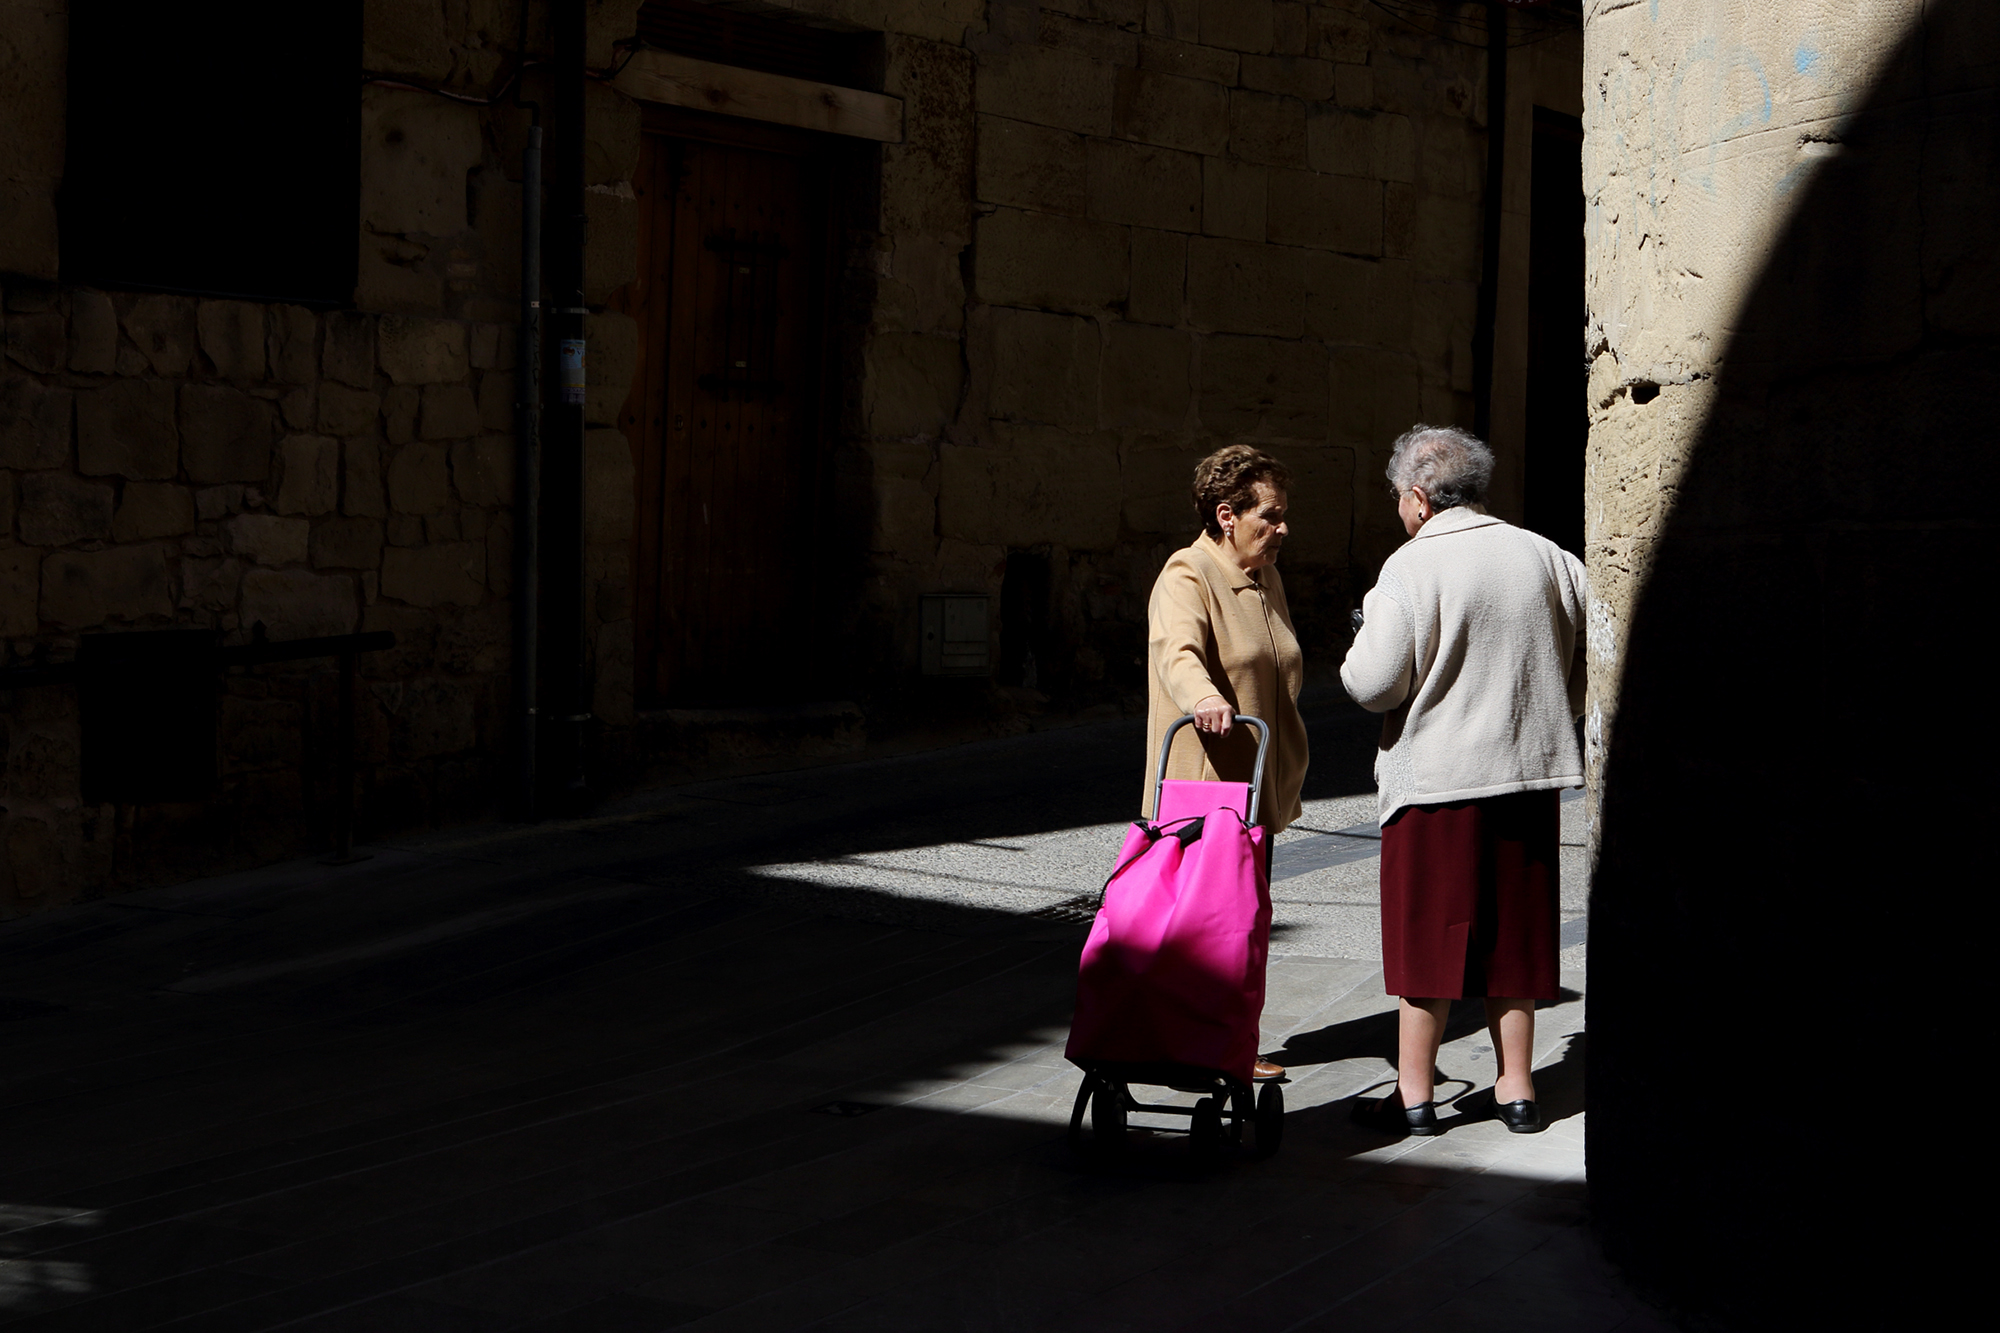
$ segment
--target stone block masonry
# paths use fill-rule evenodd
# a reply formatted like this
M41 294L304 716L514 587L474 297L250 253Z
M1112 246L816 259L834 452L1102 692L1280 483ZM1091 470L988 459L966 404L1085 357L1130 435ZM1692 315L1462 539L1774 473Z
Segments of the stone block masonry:
M1145 598L1160 565L1196 528L1184 489L1194 460L1231 441L1264 445L1295 466L1294 539L1285 568L1313 673L1337 665L1349 608L1401 534L1375 480L1387 442L1419 416L1470 424L1469 335L1480 277L1484 51L1359 0L1071 0L775 0L757 12L883 34L869 88L902 101L903 140L830 150L840 197L818 547L842 648L814 688L864 706L871 729L942 700L958 727L1017 726L1020 686L1064 709L1137 707L1142 700ZM399 647L365 662L360 791L364 832L490 813L507 744L518 174L522 113L364 86L353 305L350 310L61 284L53 195L62 164L62 44L10 9L0 19L0 49L22 53L0 90L0 120L41 129L0 149L0 627L8 662L68 659L80 633L177 625L209 626L232 640L389 628ZM74 695L20 692L4 712L10 781L0 825L0 911L307 849L329 798L330 681L312 664L230 677L221 795L181 813L84 808L78 795ZM617 783L649 767L633 579L634 541L657 518L634 488L647 449L627 396L647 335L629 313L646 202L634 190L641 108L607 84L592 83L586 119L588 384L584 535L584 654L594 693L596 773ZM371 0L362 19L366 66L484 98L511 68L511 42L479 7ZM919 595L983 591L1021 620L995 623L1016 674L945 696L916 689ZM591 5L591 64L607 68L636 26L639 0ZM1523 62L1574 73L1577 51L1558 42L1535 46Z
M0 8L0 303L0 664L69 661L81 634L198 625L240 643L260 627L273 641L389 628L399 648L363 659L359 817L364 835L495 810L508 672L518 180L523 112L505 104L487 110L409 90L364 85L354 308L324 312L273 301L85 288L63 282L54 208L64 157L65 6L53 3ZM81 803L75 691L55 686L0 695L0 916L189 872L207 873L322 846L334 793L331 661L237 670L224 681L220 791L204 802L121 811ZM482 97L513 67L514 19L412 0L370 0L357 64ZM591 301L603 302L631 279L635 216L629 208L639 109L607 87L593 87L586 127L587 182L617 207L592 207ZM630 469L593 450L592 553L595 603L621 625L629 620ZM593 320L592 412L608 419L624 401L631 370L629 319ZM592 4L590 64L614 64L613 42L633 32L638 0ZM630 712L629 650L607 710ZM618 643L619 624L592 623L591 642Z
M374 692L365 694L363 730L406 736L363 774L363 817L379 829L430 818L423 803L480 767L499 744L498 717L487 703L505 689L511 440L483 434L479 381L505 372L474 369L467 348L508 343L512 331L464 320L317 312L291 307L14 285L7 286L1 319L65 356L10 355L0 371L0 626L9 662L62 659L81 633L203 625L238 643L260 626L273 641L391 627L411 646L394 664L364 659L364 673L400 687L392 714ZM86 855L95 828L113 815L78 803L75 694L61 688L16 692L6 713L7 785L0 842L13 858L0 873L0 912L22 911L102 887L116 860ZM313 804L326 802L332 716L325 663L239 672L224 684L229 698L255 698L255 708L224 708L222 810L254 808L310 845ZM285 846L265 827L206 850L155 846L157 856L213 866ZM435 661L430 645L474 616L490 649ZM402 546L385 544L383 518L409 523ZM285 747L266 744L273 727L293 737ZM148 873L128 864L116 882Z
M1296 610L1318 671L1336 664L1348 607L1401 536L1389 507L1373 503L1380 449L1422 413L1470 424L1468 338L1480 276L1480 171L1418 173L1418 163L1484 163L1482 49L1426 34L1359 0L1300 6L1253 0L1190 3L1062 5L1058 12L989 5L985 29L964 38L972 57L970 105L912 101L912 139L971 132L971 225L912 222L886 212L874 245L894 272L904 254L956 249L961 263L938 268L935 296L878 306L863 349L866 392L854 465L872 491L871 596L901 606L930 591L1001 593L1011 556L1023 553L1064 572L1051 594L1051 635L1036 652L1037 688L1128 704L1141 693L1144 598L1154 570L1195 528L1182 493L1194 459L1226 442L1256 442L1297 464L1298 575L1315 596ZM889 680L914 670L915 640L901 619L863 614L871 675ZM892 45L888 87L916 86L924 42ZM962 299L961 322L903 317ZM884 161L883 193L896 194L901 166ZM875 22L838 0L814 10ZM945 284L970 275L963 296Z

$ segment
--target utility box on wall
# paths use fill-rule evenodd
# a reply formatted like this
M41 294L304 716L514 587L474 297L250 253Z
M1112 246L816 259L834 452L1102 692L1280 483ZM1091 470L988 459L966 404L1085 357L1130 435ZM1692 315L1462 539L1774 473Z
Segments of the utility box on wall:
M991 675L989 596L981 594L930 594L920 596L921 670L925 676L984 677Z

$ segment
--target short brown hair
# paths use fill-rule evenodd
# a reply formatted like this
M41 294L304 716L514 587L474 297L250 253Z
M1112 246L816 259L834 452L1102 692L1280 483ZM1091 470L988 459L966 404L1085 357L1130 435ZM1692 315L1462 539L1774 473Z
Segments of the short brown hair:
M1193 502L1203 528L1212 538L1221 536L1222 529L1216 517L1216 506L1226 503L1239 514L1255 502L1255 483L1264 482L1276 488L1288 488L1291 480L1289 470L1276 458L1249 445L1237 444L1221 448L1198 462L1194 470L1192 488Z

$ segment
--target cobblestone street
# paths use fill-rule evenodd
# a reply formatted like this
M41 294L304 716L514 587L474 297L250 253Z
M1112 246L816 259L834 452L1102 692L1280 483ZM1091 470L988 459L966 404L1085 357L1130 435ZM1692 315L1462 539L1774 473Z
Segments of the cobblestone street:
M474 829L387 845L346 868L305 862L103 901L0 927L6 982L4 1317L20 1329L374 1330L1511 1328L1576 1331L1666 1328L1602 1266L1584 1229L1582 802L1565 803L1565 1000L1540 1016L1540 1095L1553 1124L1540 1137L1514 1137L1476 1114L1492 1056L1468 1006L1439 1060L1460 1114L1441 1138L1390 1143L1348 1122L1349 1098L1388 1079L1394 1025L1375 959L1373 797L1365 790L1371 720L1345 707L1320 719L1307 817L1280 841L1266 1048L1292 1069L1285 1145L1275 1158L1195 1166L1181 1136L1142 1135L1122 1168L1091 1168L1063 1142L1078 1074L1061 1059L1086 893L1095 893L1137 791L1138 728L1120 721L919 755L654 792L572 824Z

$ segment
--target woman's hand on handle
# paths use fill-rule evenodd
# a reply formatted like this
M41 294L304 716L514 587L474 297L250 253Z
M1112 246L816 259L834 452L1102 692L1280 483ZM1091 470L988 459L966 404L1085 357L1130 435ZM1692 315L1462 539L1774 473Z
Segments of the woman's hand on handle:
M1234 708L1220 695L1211 695L1197 702L1192 710L1198 731L1214 734L1219 737L1226 737L1232 728L1234 715Z

